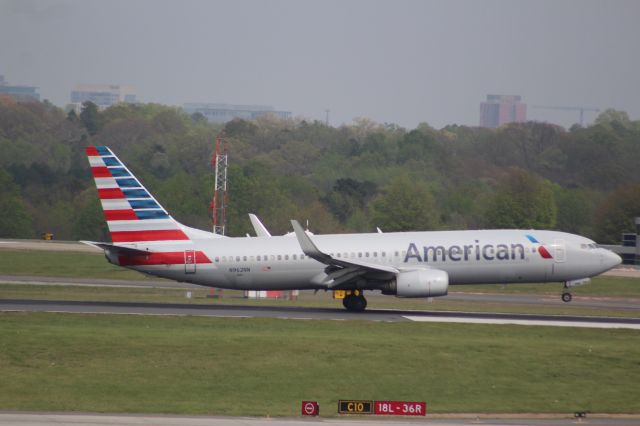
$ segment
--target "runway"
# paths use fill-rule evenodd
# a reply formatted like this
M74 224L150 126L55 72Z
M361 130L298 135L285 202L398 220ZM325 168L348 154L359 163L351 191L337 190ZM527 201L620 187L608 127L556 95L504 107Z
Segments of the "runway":
M160 288L167 289L202 289L202 286L191 284L159 279L125 280L81 278L0 275L0 284L48 285L94 287ZM557 306L566 306L559 296L520 294L481 293L456 291L454 286L451 292L440 300L475 302ZM636 299L600 297L586 297L576 296L571 303L572 307L590 308L637 311L640 316L640 300ZM372 294L366 297L387 297ZM323 293L321 293L315 297L323 297Z
M235 417L131 415L92 414L72 413L65 414L51 413L0 413L0 425L34 426L57 425L80 426L125 426L144 425L167 426L305 426L313 425L334 426L345 426L349 425L366 426L382 425L395 426L428 425L433 426L463 426L472 425L495 426L566 426L580 424L591 426L634 426L639 424L640 416L593 416L579 422L569 415L536 415L531 417L508 415L492 417L484 415L480 417L456 415L452 416L440 415L409 419L367 418L261 418Z
M495 324L507 324L549 326L640 329L640 318L626 318L571 316L489 313L397 310L369 310L360 313L350 312L343 309L323 308L262 306L175 304L177 303L148 303L38 300L6 299L0 301L0 311L9 312L45 312L87 314L112 314L147 315L224 317L235 318L271 318L305 320L369 321L390 322L441 322Z

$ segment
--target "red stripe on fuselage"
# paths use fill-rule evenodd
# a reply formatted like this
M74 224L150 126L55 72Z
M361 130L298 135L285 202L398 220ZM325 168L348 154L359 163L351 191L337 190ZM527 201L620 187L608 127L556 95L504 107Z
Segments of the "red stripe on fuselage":
M184 252L166 252L162 253L149 253L148 255L134 256L118 256L120 266L133 266L156 265L176 264L180 265L185 264L185 256ZM210 259L201 251L196 251L196 264L201 264L212 263Z
M127 231L111 232L111 237L113 242L126 242L149 241L153 241L190 240L182 230L177 229L175 230L155 230L133 231Z
M88 156L100 156L100 154L98 152L96 147L94 146L87 146L85 149L87 157Z
M104 213L105 220L109 221L128 220L139 220L133 209L129 209L127 210L105 210Z
M101 188L103 189L98 189L100 199L124 199L125 195L124 194L120 188Z
M108 168L106 167L100 166L96 166L98 167L91 167L92 173L94 177L95 178L99 178L112 177L112 176Z

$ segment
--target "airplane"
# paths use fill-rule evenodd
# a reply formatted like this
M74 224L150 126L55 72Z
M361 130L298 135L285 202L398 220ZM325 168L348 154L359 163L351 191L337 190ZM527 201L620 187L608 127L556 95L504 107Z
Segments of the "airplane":
M257 232L257 237L227 237L185 226L174 219L107 146L88 146L86 151L109 230L112 242L82 242L103 250L110 263L155 276L216 288L247 290L345 290L344 307L348 310L358 312L366 310L365 290L403 298L428 298L446 296L450 285L564 282L563 300L568 303L572 297L568 289L620 264L622 259L616 254L598 246L590 239L565 232L542 230L471 230L312 235L295 220L290 220L294 231L290 235L272 236L256 217L251 221Z

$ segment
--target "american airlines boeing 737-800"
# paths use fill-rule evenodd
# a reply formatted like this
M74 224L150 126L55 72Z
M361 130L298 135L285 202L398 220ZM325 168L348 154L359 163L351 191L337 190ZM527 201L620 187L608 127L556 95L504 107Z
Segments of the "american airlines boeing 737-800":
M613 268L621 262L620 256L597 246L593 241L578 235L554 231L532 230L478 230L319 235L310 234L295 220L291 220L294 233L283 236L272 236L253 215L252 222L258 231L258 237L230 238L188 227L174 220L108 147L94 146L86 148L89 161L111 236L112 242L84 242L104 250L108 262L155 276L217 288L248 290L288 290L293 289L348 290L349 295L342 300L348 310L361 311L367 307L363 291L374 290L399 297L435 297L447 295L450 284L563 282L566 288ZM565 290L563 300L570 301L572 295Z

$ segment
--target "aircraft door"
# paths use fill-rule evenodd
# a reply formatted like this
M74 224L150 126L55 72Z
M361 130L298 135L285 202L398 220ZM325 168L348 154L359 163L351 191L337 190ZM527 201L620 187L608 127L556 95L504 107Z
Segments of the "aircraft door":
M185 273L188 274L195 274L196 272L196 255L194 250L185 250L184 253L185 269Z
M553 245L554 251L554 259L555 263L564 263L566 260L566 250L565 241L563 240L555 240Z

